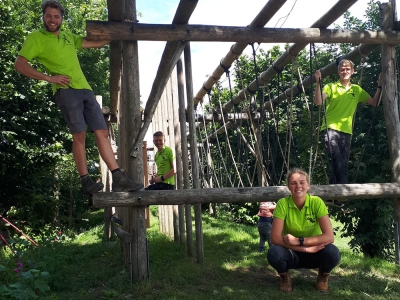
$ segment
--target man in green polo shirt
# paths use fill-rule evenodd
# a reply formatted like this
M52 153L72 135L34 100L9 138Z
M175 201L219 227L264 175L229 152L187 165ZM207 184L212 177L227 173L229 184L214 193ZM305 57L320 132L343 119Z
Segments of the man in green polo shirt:
M81 181L83 192L90 195L103 189L102 182L94 182L88 174L85 146L86 133L87 125L94 134L99 151L101 156L111 171L113 179L112 190L118 192L139 190L144 184L136 183L129 179L124 171L120 170L108 139L108 130L101 109L94 96L93 92L82 71L75 50L83 48L99 48L105 46L109 41L90 41L83 37L77 36L61 29L64 13L64 8L58 1L49 0L42 3L44 29L37 30L29 34L15 62L15 69L24 75L33 79L46 81L53 84L54 98L62 113L73 137L73 155ZM35 59L41 63L47 72L43 73L32 67L29 62Z
M324 131L325 149L328 155L331 159L332 165L331 175L329 180L329 184L347 184L347 173L353 124L353 116L357 107L358 103L366 103L373 106L378 106L381 90L381 75L379 75L377 90L373 98L364 90L359 86L350 82L352 76L354 72L354 65L352 61L344 59L339 62L338 69L339 81L325 85L321 93L321 73L319 69L315 73L316 86L315 93L315 104L320 105L326 100L326 109L325 118L321 127ZM326 203L342 207L344 203L334 200Z
M175 190L175 180L174 175L176 174L175 165L175 157L171 148L165 145L165 138L164 134L160 131L153 134L153 142L155 146L158 150L155 155L154 159L157 167L157 174L153 175L151 179L151 184L145 190Z

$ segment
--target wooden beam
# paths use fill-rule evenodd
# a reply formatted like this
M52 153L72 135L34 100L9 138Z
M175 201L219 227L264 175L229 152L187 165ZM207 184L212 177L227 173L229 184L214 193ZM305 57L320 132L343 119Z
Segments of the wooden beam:
M253 42L262 43L298 43L302 42L311 43L357 43L380 44L400 44L400 32L392 30L379 30L377 31L365 30L331 29L315 28L256 28L229 26L199 25L151 24L134 24L118 22L94 21L86 21L86 27L89 40L109 40L138 41L142 40L147 41L185 41L208 42L234 42L249 43Z
M224 188L202 189L191 189L171 191L141 191L130 193L126 192L116 193L97 193L93 195L93 203L94 207L116 206L115 207L158 205L158 204L169 205L191 204L212 203L238 203L268 201L276 201L291 194L285 186L269 186L267 187ZM312 185L310 191L311 194L318 196L324 200L367 199L390 198L400 198L400 183L369 183L365 184L348 184L326 185Z

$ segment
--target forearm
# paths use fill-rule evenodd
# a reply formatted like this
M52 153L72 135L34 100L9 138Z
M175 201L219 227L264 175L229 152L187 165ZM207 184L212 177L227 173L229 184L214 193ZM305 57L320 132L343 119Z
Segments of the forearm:
M304 237L304 240L303 245L306 246L312 246L319 245L325 243L332 243L334 242L334 238L333 234L321 234L321 235L309 237Z
M317 106L322 104L321 87L319 83L320 82L317 82L314 94L314 99L315 103Z
M27 63L26 59L18 56L14 66L16 71L28 77L33 79L46 81L48 82L50 76L38 71L30 65Z
M286 243L285 244L284 238L282 235L281 237L277 237L275 238L271 237L271 242L272 244L281 246L285 248L290 249L294 251L301 252L307 252L307 246L303 244L303 246L297 245L293 245Z
M375 93L374 98L373 96L371 103L369 104L376 107L377 105L378 107L380 97L382 92L382 86L378 86Z
M110 41L106 40L94 41L89 41L86 37L83 39L82 48L101 48L108 44L109 44Z
M167 174L162 175L164 178L164 180L170 179L169 178L174 176L176 172L174 171L176 170L172 169L171 170L166 173Z

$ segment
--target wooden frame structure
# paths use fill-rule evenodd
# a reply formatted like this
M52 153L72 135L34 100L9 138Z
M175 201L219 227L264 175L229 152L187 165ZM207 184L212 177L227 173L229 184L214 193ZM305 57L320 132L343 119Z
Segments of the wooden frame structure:
M137 24L135 1L108 0L109 22L87 21L87 37L94 40L107 38L111 39L110 78L111 114L119 114L118 119L120 131L118 153L120 166L125 169L134 180L142 180L143 168L141 150L143 140L156 110L157 106L173 70L177 66L179 83L181 87L179 91L179 119L181 134L186 134L185 123L189 123L189 132L195 133L194 107L202 100L206 93L220 78L250 42L295 42L283 56L276 60L271 68L260 74L259 83L265 84L310 42L361 42L360 48L365 54L382 43L382 62L385 86L385 92L383 97L385 120L388 131L388 138L392 168L392 183L382 184L347 185L323 186L312 186L313 193L326 199L383 198L394 198L395 221L400 222L400 128L396 83L394 44L400 44L400 35L395 29L392 3L383 3L381 7L383 30L378 32L368 31L359 32L342 30L338 31L325 29L358 0L341 0L309 29L268 29L262 28L287 0L270 0L247 28L212 26L194 26L186 25L197 4L197 0L180 0L172 25ZM123 231L129 233L130 250L123 242L125 265L133 270L131 274L134 282L147 278L149 274L146 236L145 211L146 205L165 204L183 205L186 209L185 215L191 222L190 207L194 203L196 222L196 237L197 262L203 262L203 250L201 229L201 203L212 202L253 202L278 199L288 194L285 187L269 187L236 189L232 188L200 190L197 161L197 147L190 147L191 167L193 182L190 190L188 174L182 174L183 190L173 191L152 191L129 193L98 193L93 196L94 205L100 207L116 206L123 223ZM190 40L225 41L236 41L222 61L194 97L193 93L190 48ZM143 113L143 122L140 112L139 76L137 43L139 39L148 40L163 40L167 41L153 85ZM247 90L255 90L253 82L245 90L241 91L234 100L224 106L224 113L228 113L234 105L246 98ZM187 116L184 112L184 100L181 56L183 52L186 83ZM184 172L188 165L188 144L182 139L181 149ZM328 66L321 71L325 77L334 66ZM196 145L196 136L190 133L190 145ZM188 244L188 255L193 253L192 245ZM191 228L186 234L191 239ZM349 58L357 53L349 53Z

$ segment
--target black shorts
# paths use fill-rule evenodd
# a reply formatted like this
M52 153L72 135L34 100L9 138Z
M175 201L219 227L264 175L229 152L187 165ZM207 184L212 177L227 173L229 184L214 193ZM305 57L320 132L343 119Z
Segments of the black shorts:
M66 121L71 133L76 133L86 131L87 125L91 131L100 130L107 130L107 126L100 106L96 100L93 91L85 89L80 90L70 88L66 89L58 89L54 96L55 102L59 107Z

